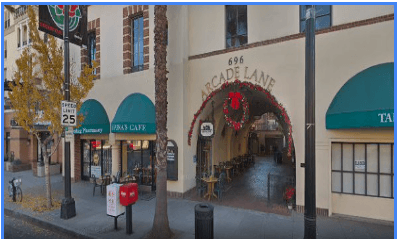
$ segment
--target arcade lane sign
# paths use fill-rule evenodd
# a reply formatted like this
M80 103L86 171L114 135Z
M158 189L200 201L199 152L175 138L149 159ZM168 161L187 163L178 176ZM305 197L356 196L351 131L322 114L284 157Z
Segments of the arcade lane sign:
M236 56L228 59L228 68L216 75L213 76L205 85L204 89L201 90L202 101L204 101L211 93L213 91L220 87L226 82L232 82L236 80L240 80L242 82L250 82L259 85L265 89L270 93L272 90L276 82L276 80L268 74L263 71L257 69L253 69L247 66L244 66L244 56Z
M65 5L39 5L39 30L40 30L56 37L63 40L64 22L64 9ZM84 5L69 5L69 39L71 43L81 46L87 44L87 7Z

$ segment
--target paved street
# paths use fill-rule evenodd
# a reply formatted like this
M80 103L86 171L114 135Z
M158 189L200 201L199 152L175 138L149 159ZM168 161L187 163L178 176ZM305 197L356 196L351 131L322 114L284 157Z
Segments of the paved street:
M125 216L121 216L118 220L118 230L114 231L114 219L106 215L106 198L98 193L93 197L92 193L93 185L87 182L72 183L72 195L76 202L76 217L66 220L60 218L60 209L42 213L35 213L22 208L17 204L10 202L6 194L4 205L5 209L24 216L33 218L49 225L54 228L71 231L90 238L131 238L135 239L142 238L151 228L154 216L155 198L141 197L133 207L133 235L127 235L125 229ZM303 214L293 212L288 216L243 209L214 204L214 236L218 239L237 239L246 238L250 239L303 238L304 228ZM381 239L392 239L394 235L393 223L384 223L354 220L335 217L322 217L318 216L317 224L318 239L344 238ZM194 206L199 202L185 199L168 199L168 213L170 226L176 233L179 239L189 239L194 238L195 223ZM22 188L23 192L35 194L43 193L44 178L36 178L32 175L32 171L25 171L16 173L4 172L4 186L7 186L7 179L20 176L23 180ZM61 175L54 175L52 179L54 191L62 191L62 179ZM46 238L40 236L37 238Z
M9 239L52 239L56 238L61 239L68 239L73 237L58 233L45 229L39 227L23 221L5 215L3 219L4 225L4 238Z

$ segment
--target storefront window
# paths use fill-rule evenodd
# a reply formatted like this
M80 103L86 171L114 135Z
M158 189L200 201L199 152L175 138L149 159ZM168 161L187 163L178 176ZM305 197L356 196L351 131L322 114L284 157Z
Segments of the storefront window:
M394 159L393 154L394 148L394 144L376 143L332 143L332 192L339 193L362 195L379 197L394 198L393 185L394 176L393 163Z
M82 143L83 150L82 151L82 178L87 181L90 177L94 177L98 178L105 175L112 173L112 157L111 146L107 140L83 140Z
M152 155L150 148L150 141L130 140L132 141L122 141L122 167L123 177L128 175L133 176L137 179L138 183L147 185L151 185L153 180L152 173L153 163L151 155Z

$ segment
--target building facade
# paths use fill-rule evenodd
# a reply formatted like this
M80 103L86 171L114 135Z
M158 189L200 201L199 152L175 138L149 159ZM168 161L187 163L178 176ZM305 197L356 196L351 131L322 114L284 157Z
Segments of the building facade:
M167 188L170 196L182 197L195 187L199 139L199 121L213 121L216 134L210 144L214 164L249 153L249 135L255 118L267 113L274 113L281 128L287 159L295 163L296 195L297 211L304 211L304 168L299 166L305 162L305 60L304 7L296 5L224 6L173 6L168 7L167 67L168 71L168 139L177 156L168 159L169 169ZM394 6L333 5L316 7L316 133L316 196L318 212L326 215L341 214L393 221L394 201L393 181L394 141L393 89L394 85ZM100 63L95 84L81 110L86 116L83 126L75 130L72 160L72 179L77 180L108 174L115 175L120 171L124 176L138 170L143 183L150 184L155 176L154 168L155 123L154 100L155 96L154 73L154 6L138 5L97 6L92 4L88 9L88 31L91 37L87 48L81 49L81 64L95 60ZM241 93L248 103L249 111L245 112L247 120L236 128L227 126L225 119L225 104L235 92Z

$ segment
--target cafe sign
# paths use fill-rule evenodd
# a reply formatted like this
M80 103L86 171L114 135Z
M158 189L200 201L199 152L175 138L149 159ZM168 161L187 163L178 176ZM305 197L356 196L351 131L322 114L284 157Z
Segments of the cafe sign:
M200 136L203 137L208 138L212 138L214 135L214 126L212 122L202 122L202 124L200 126Z

